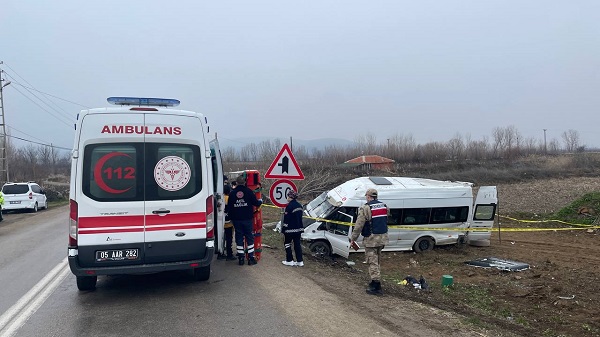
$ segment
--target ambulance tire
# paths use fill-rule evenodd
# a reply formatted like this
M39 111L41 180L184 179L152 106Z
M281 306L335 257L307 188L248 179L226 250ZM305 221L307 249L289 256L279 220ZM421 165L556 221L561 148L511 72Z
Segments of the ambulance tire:
M331 254L331 248L327 242L323 241L315 241L310 244L309 247L310 252L317 257L322 258L329 257Z
M210 277L210 264L206 266L197 268L194 268L192 272L193 274L193 279L196 281L207 281Z
M38 211L38 205L37 201L34 205L34 206L30 211L30 212L35 213Z
M76 277L77 281L77 286L80 291L88 291L95 290L96 286L97 278L97 276L78 276Z
M431 237L425 236L427 237L422 237L416 240L416 241L413 246L413 250L418 253L429 251L433 250L434 245L435 245L434 241Z

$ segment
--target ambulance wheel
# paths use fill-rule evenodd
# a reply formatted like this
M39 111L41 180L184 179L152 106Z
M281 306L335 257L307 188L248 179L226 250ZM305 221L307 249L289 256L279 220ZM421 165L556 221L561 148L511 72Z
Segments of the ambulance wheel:
M309 249L311 253L318 257L322 258L327 257L331 255L331 248L327 242L323 241L315 241L309 245Z
M413 250L418 253L422 252L431 251L433 248L435 244L432 238L430 237L422 237L418 239L417 240L413 246Z
M31 210L32 213L36 213L38 210L38 206L37 201L34 205L34 206Z
M97 276L78 276L76 277L77 281L77 286L80 291L84 291L93 290L96 288Z
M193 273L193 277L195 281L205 281L209 279L210 275L210 265L209 265L202 267L198 268L194 268L192 272Z

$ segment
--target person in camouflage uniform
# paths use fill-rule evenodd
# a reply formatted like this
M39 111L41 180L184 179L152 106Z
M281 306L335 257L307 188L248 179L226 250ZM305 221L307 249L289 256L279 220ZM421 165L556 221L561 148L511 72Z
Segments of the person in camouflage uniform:
M377 190L371 188L366 191L365 195L367 203L359 208L356 222L350 241L352 246L362 233L366 258L369 265L369 273L371 281L366 290L368 294L378 295L382 295L380 276L380 260L382 250L389 240L388 236L387 217L388 210L386 205L377 199L378 194Z

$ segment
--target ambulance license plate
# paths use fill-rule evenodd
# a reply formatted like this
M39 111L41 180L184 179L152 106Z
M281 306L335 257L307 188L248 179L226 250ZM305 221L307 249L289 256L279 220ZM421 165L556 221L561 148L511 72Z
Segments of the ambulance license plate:
M123 249L121 250L112 250L96 251L96 262L111 261L135 260L139 259L139 249Z
M10 204L20 204L20 201L10 201Z

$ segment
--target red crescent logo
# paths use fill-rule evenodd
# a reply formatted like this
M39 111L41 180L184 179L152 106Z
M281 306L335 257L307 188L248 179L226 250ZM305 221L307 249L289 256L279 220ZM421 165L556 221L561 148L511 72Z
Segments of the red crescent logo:
M100 159L96 164L94 168L94 180L99 187L103 190L109 193L114 194L119 194L124 193L131 189L132 187L122 190L113 189L106 184L102 178L102 169L105 163L110 159L117 156L123 156L131 158L130 156L124 153L118 152L112 152L100 158Z

